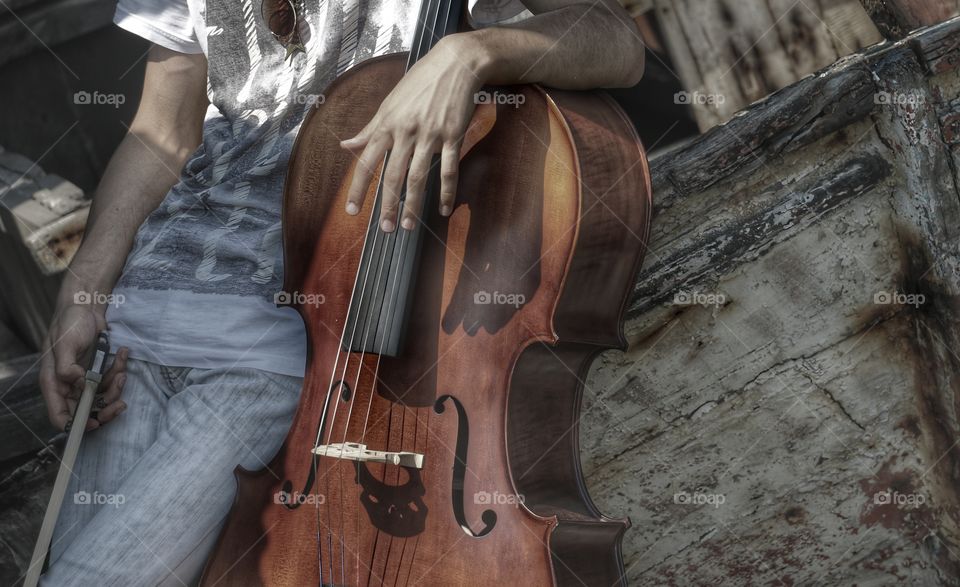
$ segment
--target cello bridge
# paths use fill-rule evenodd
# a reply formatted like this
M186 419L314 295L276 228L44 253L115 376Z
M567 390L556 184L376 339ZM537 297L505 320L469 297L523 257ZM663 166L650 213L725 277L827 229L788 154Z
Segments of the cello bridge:
M332 444L322 444L315 447L312 452L317 455L361 462L383 463L411 468L422 469L424 455L411 452L392 452L368 450L365 444L353 443L334 443Z

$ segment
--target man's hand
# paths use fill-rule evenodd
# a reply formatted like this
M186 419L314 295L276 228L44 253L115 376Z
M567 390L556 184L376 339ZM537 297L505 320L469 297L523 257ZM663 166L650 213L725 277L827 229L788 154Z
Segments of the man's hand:
M348 196L347 213L358 214L376 168L389 150L390 156L383 174L383 198L379 223L384 232L394 231L405 174L406 178L406 197L401 222L403 228L412 229L420 216L425 186L434 153L441 153L440 213L446 217L453 211L461 142L475 108L474 95L482 85L483 52L473 45L471 36L458 34L445 37L423 58L416 63L385 99L376 115L357 136L341 142L341 146L359 155Z
M584 89L632 86L638 82L643 72L645 48L636 25L617 0L601 0L587 5L578 0L523 0L523 4L536 16L507 25L454 34L445 37L410 69L381 105L376 115L357 136L340 143L359 156L348 194L347 213L357 215L377 167L389 150L390 157L383 174L383 198L379 224L386 233L394 230L405 173L408 169L406 202L400 224L405 229L413 228L421 211L424 187L434 153L441 153L441 176L440 213L447 217L452 211L456 191L461 142L475 108L474 95L485 84L503 85L538 83L560 89Z
M90 305L69 304L58 311L51 324L44 346L40 367L40 386L48 411L48 418L55 428L63 430L71 419L81 392L87 367L85 363L98 334L105 326L102 310ZM92 430L112 420L127 407L119 397L126 379L125 370L128 350L122 347L115 356L113 364L102 380L98 397L99 406L95 404L94 409L99 410L96 419L90 418L86 424L86 430Z
M203 119L208 104L206 94L206 61L203 55L185 55L154 45L149 52L140 104L126 135L111 159L93 199L82 244L72 261L61 288L57 309L44 344L40 376L41 390L48 409L49 419L56 428L63 429L73 415L87 366L85 361L99 331L105 329L105 307L95 304L76 304L74 294L85 292L110 292L117 282L139 226L177 181L185 160L200 142ZM110 421L127 407L119 398L125 379L127 349L120 349L111 368L104 376L93 409L98 411L97 418L85 423L88 430Z

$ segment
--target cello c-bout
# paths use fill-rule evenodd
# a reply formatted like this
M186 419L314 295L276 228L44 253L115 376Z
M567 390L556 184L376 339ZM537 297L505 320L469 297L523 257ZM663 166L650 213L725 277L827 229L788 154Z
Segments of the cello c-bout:
M457 203L449 219L438 216L432 180L421 225L414 231L381 232L375 222L380 193L379 172L357 217L343 213L354 157L339 146L339 139L357 134L412 63L430 48L433 30L448 31L457 20L456 4L435 0L424 5L413 52L374 58L347 71L324 92L325 100L306 116L290 161L283 208L285 290L308 330L309 354L301 400L288 436L276 457L262 471L237 470L238 496L202 578L205 586L410 585L626 585L619 543L629 521L604 517L590 501L580 470L577 426L584 378L594 357L604 349L623 348L622 317L645 249L651 209L649 172L641 143L625 114L604 93L555 91L532 85L485 89L462 148Z

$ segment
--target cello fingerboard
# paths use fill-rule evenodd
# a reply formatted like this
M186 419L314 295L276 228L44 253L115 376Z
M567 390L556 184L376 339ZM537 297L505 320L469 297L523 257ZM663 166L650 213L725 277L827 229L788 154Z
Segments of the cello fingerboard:
M396 356L400 354L411 303L424 227L419 221L411 231L399 227L391 233L382 232L377 221L381 206L381 188L378 193L373 212L374 221L369 224L344 334L343 349L350 352L373 353L388 356ZM435 200L435 174L431 173L424 199L424 206L431 206Z
M399 218L394 219L395 231L384 234L377 221L380 213L383 188L381 175L371 222L369 223L345 330L343 350L353 352L366 352L395 357L400 354L412 297L424 228L422 220L411 230L399 228ZM457 31L461 12L461 2L454 0L423 0L416 30L407 64L407 71L444 36ZM439 157L434 157L426 185L421 214L424 218L437 202L437 191L439 187Z

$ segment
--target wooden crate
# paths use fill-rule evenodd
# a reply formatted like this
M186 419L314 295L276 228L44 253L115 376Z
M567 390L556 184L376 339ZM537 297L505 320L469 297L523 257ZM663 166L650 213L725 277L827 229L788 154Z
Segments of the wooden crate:
M58 176L44 173L40 167L26 158L0 149L0 302L5 308L4 314L9 321L9 326L32 350L39 350L54 308L55 299L62 275L80 244L89 208L89 201L80 189Z

